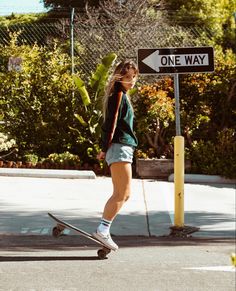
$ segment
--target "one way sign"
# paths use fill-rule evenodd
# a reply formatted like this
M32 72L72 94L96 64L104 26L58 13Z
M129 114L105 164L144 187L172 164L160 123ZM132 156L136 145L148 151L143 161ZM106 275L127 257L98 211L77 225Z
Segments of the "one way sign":
M144 49L138 49L138 65L140 74L160 74L183 73L206 72L210 72L214 71L214 53L212 47L189 47L187 48L166 48Z

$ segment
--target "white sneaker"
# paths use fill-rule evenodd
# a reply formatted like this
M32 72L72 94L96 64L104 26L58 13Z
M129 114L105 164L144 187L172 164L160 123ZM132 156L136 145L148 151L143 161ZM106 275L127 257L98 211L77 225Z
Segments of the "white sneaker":
M97 231L92 234L93 236L94 237L105 245L110 249L114 250L114 251L118 250L118 246L112 239L110 235L111 234L105 235Z

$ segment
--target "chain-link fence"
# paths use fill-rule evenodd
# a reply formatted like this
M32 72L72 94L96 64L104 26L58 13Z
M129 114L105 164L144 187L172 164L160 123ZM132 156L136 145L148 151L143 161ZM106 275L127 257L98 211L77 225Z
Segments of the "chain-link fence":
M183 47L201 45L207 45L212 37L211 33L203 30L199 27L193 25L188 28L184 28L179 26L171 26L164 23L157 23L150 26L137 26L101 25L87 25L76 23L74 26L74 51L79 60L79 64L76 65L75 69L87 74L94 70L97 64L103 56L110 52L115 52L118 56L118 60L126 58L135 60L137 56L137 48L143 48L168 47ZM21 32L18 38L18 44L28 44L32 45L36 43L43 46L48 45L50 50L50 44L55 37L60 43L67 43L69 49L70 38L71 32L69 20L63 20L51 23L40 23L12 25L8 27L0 26L0 43L3 45L9 45L11 34L20 30Z
M119 59L123 59L127 58L136 60L137 56L137 48L173 47L192 46L197 45L197 39L202 33L199 28L184 29L179 27L173 27L165 25L148 26L136 27L132 26L120 27L110 27L105 26L93 27L84 26L80 25L76 30L76 39L78 42L85 50L83 54L83 58L85 61L83 65L87 64L87 68L83 66L83 70L92 70L101 57L111 51L115 52L118 56ZM209 41L210 36L208 35L206 42L201 45L206 45L207 41Z

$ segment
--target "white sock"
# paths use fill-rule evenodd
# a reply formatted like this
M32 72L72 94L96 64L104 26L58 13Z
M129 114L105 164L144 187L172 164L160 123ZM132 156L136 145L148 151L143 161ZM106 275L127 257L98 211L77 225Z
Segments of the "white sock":
M103 218L102 218L100 223L97 229L97 231L103 234L103 235L107 235L109 234L112 221L107 220Z

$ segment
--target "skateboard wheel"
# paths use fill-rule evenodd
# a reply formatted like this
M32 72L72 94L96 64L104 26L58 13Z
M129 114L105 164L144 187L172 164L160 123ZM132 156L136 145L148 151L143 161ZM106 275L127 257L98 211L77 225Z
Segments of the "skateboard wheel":
M53 238L54 237L59 237L61 233L61 231L58 227L54 227L52 231Z
M101 250L98 250L97 254L100 260L101 259L105 259L107 254L107 252L103 249L99 249Z

